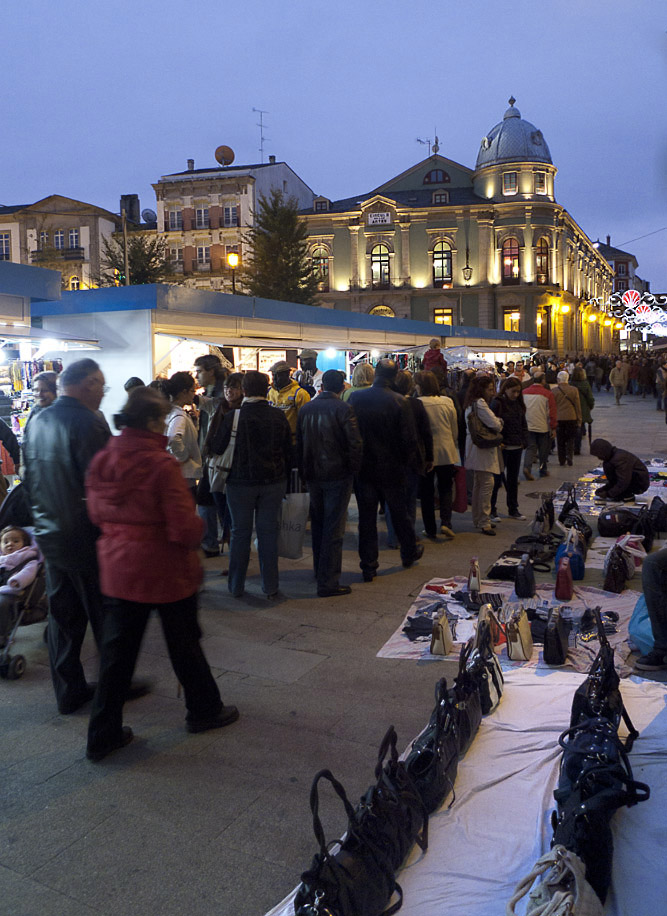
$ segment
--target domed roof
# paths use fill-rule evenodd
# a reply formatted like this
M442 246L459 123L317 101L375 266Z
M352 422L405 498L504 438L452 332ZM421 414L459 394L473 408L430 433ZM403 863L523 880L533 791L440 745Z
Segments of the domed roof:
M520 161L540 162L552 164L550 152L542 134L533 124L521 118L520 111L513 106L516 100L512 97L509 101L510 106L505 113L503 121L493 127L482 140L476 163L476 170L501 163Z

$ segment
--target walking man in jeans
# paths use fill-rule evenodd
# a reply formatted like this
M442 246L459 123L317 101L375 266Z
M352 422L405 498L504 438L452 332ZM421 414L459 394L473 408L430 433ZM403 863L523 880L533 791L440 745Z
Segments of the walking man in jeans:
M320 395L302 408L298 415L296 444L298 465L301 475L307 482L310 495L310 512L314 567L319 597L332 597L350 594L350 586L341 586L339 581L342 563L342 552L347 510L353 486L353 477L360 471L362 455L362 442L355 414L351 407L339 399L344 383L344 374L336 370L328 370L322 375Z
M539 472L541 477L548 476L547 464L550 451L550 440L554 437L557 424L557 410L555 398L549 387L544 384L545 376L543 372L535 372L533 384L523 390L523 397L526 408L526 419L528 430L528 442L524 457L524 475L527 480L534 480L532 472L532 466L537 457L539 463Z

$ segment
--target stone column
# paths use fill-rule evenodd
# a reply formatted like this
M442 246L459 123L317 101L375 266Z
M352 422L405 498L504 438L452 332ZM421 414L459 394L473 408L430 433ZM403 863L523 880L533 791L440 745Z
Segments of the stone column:
M350 236L350 285L354 287L358 286L360 281L359 272L359 252L358 250L360 225L348 225L348 229Z

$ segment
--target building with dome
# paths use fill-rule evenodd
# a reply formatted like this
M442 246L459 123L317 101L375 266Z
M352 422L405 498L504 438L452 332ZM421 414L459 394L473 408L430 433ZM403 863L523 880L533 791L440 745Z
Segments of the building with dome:
M613 269L570 214L555 201L555 169L543 132L521 116L512 97L502 120L482 138L474 170L440 155L437 137L430 156L371 191L336 201L316 196L312 207L302 212L308 227L310 258L319 277L322 304L335 309L535 334L539 348L560 352L611 349L613 331L586 305L591 298L607 298L612 289Z

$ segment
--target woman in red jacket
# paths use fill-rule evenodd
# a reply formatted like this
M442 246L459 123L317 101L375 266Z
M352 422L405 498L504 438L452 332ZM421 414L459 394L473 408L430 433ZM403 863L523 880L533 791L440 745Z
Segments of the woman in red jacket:
M238 719L238 709L222 704L219 691L199 643L200 632L197 620L197 591L202 575L197 552L204 529L176 460L166 450L164 420L171 406L158 391L144 387L133 389L122 412L114 418L121 435L113 438L91 461L86 481L87 507L90 518L103 532L97 542L101 590L105 598L105 614L98 687L94 697L89 726L87 756L95 762L132 741L132 729L122 725L122 709L151 609L158 609L171 663L185 693L187 729L192 733L222 727Z

